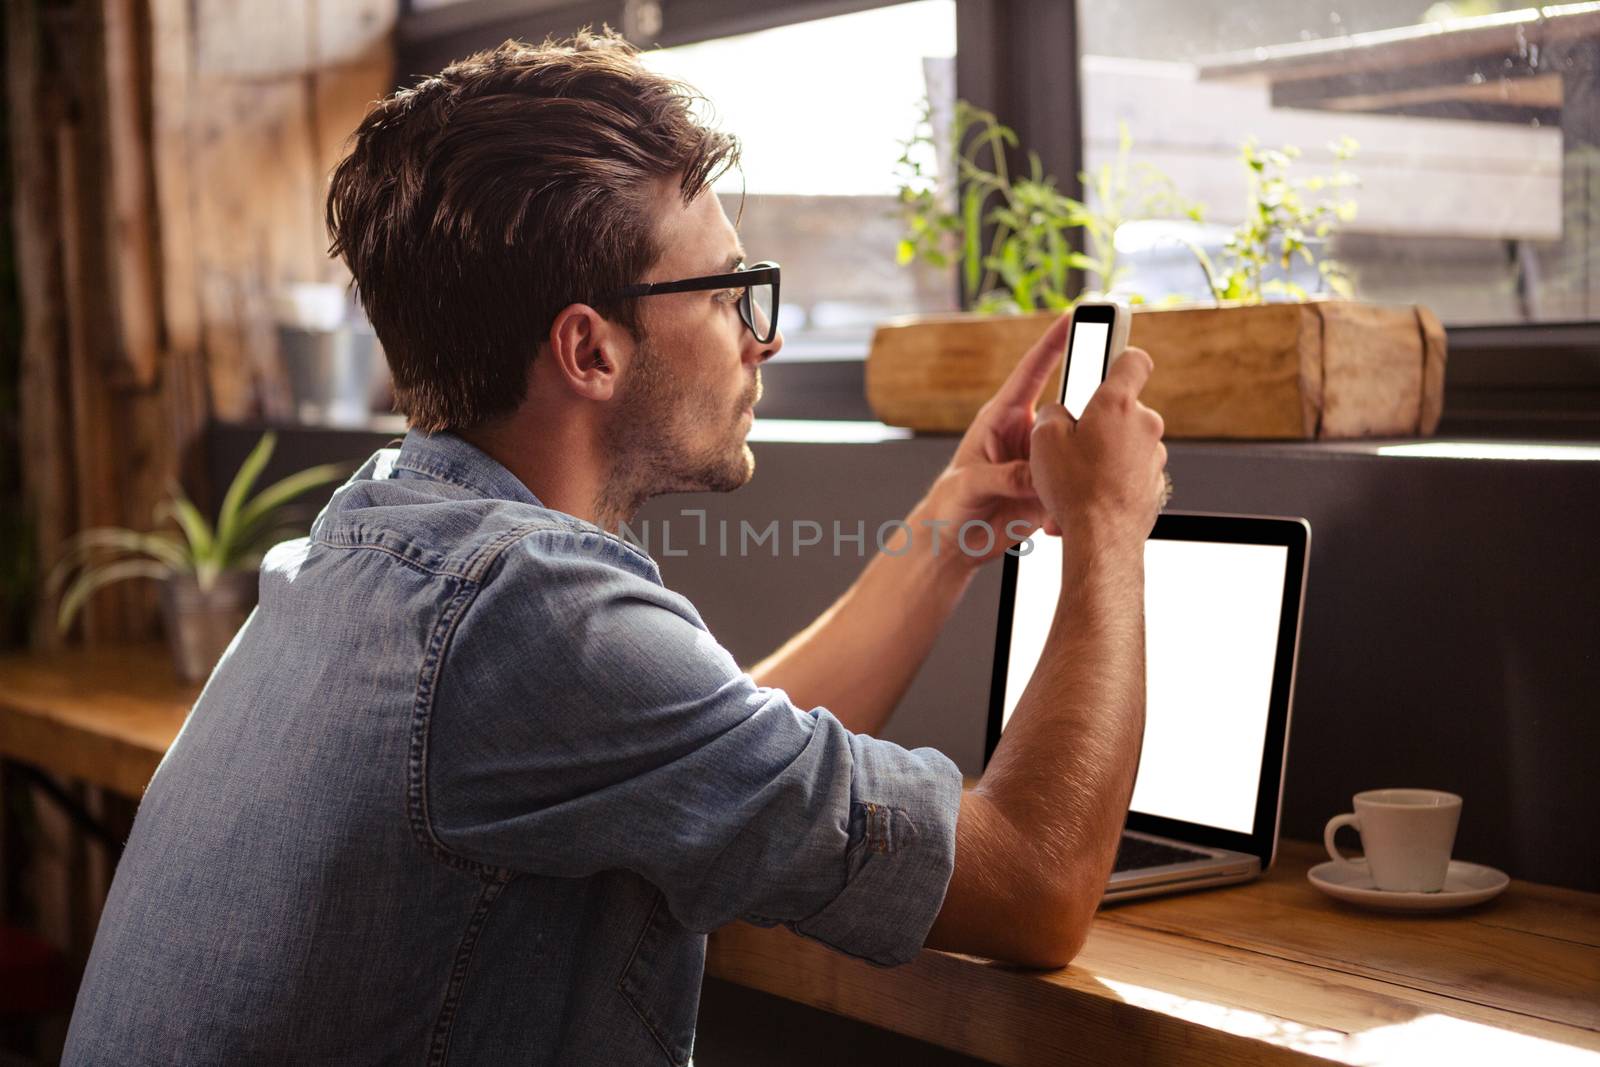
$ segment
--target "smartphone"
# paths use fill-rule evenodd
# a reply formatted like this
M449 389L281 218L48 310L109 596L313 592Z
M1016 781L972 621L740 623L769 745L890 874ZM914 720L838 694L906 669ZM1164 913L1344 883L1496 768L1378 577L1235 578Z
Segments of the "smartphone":
M1089 400L1105 377L1111 362L1127 347L1131 314L1126 306L1117 302L1080 302L1073 310L1066 355L1061 402L1074 419L1081 418Z

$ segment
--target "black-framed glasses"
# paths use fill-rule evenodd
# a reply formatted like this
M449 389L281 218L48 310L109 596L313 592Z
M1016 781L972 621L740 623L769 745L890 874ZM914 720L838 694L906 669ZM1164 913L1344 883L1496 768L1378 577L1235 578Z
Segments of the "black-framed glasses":
M737 306L742 320L759 343L768 344L776 337L780 286L780 266L777 262L763 261L731 272L667 282L636 284L625 288L617 295L627 297L739 288L744 289Z

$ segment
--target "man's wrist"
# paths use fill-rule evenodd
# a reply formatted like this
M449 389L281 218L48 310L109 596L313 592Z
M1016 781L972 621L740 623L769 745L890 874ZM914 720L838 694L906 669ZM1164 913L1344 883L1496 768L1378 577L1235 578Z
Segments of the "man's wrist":
M1059 594L1059 604L1070 605L1072 611L1082 611L1086 606L1118 601L1124 597L1142 598L1144 581L1144 562L1142 550L1131 551L1123 545L1111 544L1098 548L1079 544L1075 546L1069 541L1063 545L1062 578Z
M981 557L963 546L961 537L966 536L974 548L982 548L985 538L969 531L963 534L962 523L943 514L931 494L916 505L904 520L904 541L885 545L885 554L911 557L927 568L932 576L939 580L966 581L981 561Z
M1057 519L1065 539L1099 555L1127 554L1132 551L1142 554L1144 542L1148 539L1150 523L1142 525L1124 509L1114 506L1085 506L1065 509Z

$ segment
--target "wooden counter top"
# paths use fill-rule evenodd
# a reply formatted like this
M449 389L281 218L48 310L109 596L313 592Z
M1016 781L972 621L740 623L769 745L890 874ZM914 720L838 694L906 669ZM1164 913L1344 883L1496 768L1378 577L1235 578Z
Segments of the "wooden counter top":
M1388 915L1364 911L1326 899L1306 882L1305 871L1322 856L1316 845L1285 841L1275 868L1255 883L1109 907L1100 914L1083 951L1071 967L1055 972L1027 971L968 956L928 951L904 968L876 968L784 931L737 924L712 935L707 973L1001 1064L1417 1064L1600 1065L1600 896L1516 881L1497 900L1468 912L1438 915ZM150 646L0 657L0 754L138 798L188 713L199 687L177 685L164 646Z
M16 759L139 799L198 695L201 687L177 684L166 645L153 644L0 656L0 756Z
M1255 883L1108 907L1101 914L1074 965L1056 972L1029 971L973 957L929 951L904 968L880 969L779 929L735 925L712 935L707 973L1001 1064L1367 1064L1514 1065L1600 1064L1600 896L1515 881L1498 900L1472 911L1432 916L1371 913L1329 900L1307 883L1304 872L1322 857L1320 846L1285 841L1274 869Z

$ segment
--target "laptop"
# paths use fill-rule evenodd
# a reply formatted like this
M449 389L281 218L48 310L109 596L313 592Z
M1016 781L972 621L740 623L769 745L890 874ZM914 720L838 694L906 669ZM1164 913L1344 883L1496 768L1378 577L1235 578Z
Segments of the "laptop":
M1272 864L1275 855L1311 528L1304 518L1162 513L1146 545L1146 724L1140 763L1122 840L1104 900L1108 902L1251 880ZM1060 539L1037 533L1029 552L1004 558L985 763L991 757L1043 650L1060 588Z

